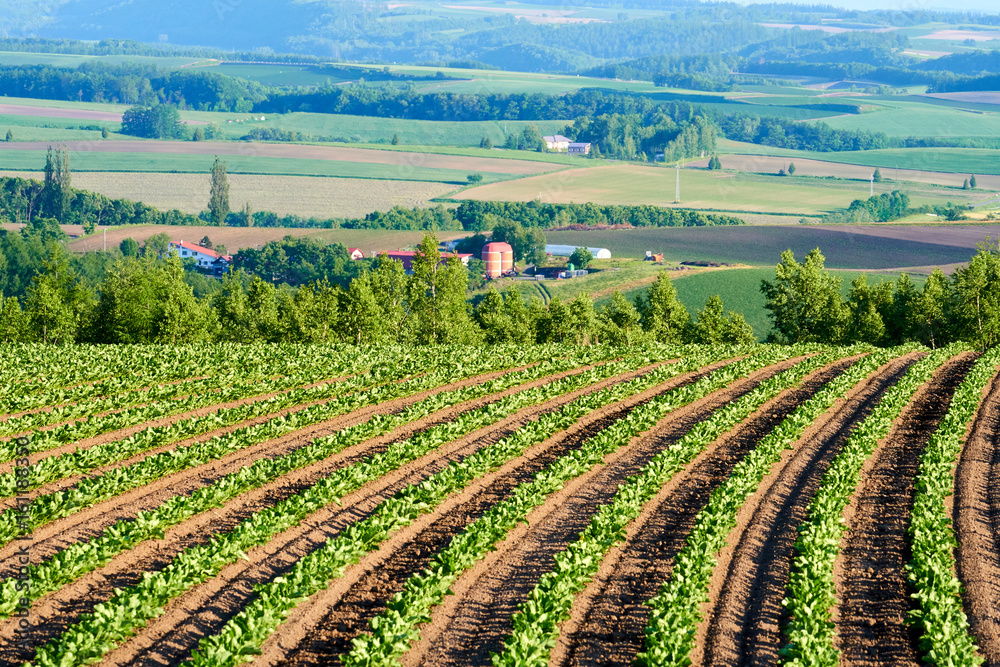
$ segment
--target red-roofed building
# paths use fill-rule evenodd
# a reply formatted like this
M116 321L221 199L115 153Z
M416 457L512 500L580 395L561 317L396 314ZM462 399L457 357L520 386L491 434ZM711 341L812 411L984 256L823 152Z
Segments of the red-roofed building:
M418 254L416 251L396 251L384 252L377 253L379 257L384 256L401 262L407 275L413 274L412 265L413 258ZM457 253L441 252L441 264L451 257L458 257L464 266L468 266L468 261L474 255L466 253Z
M224 273L232 261L232 255L221 255L210 249L183 240L179 242L170 242L169 249L176 250L181 259L194 259L197 267L202 270L212 272L217 275Z
M362 250L358 248L348 248L349 253L352 260L356 260L363 259L365 256Z

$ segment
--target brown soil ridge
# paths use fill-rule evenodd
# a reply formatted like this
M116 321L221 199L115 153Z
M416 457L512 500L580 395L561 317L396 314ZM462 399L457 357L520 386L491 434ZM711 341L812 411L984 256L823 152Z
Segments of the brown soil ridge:
M642 369L607 379L536 406L526 407L501 422L473 432L367 485L342 499L340 507L330 506L313 514L299 525L274 538L271 542L248 553L250 559L227 566L217 577L194 589L172 602L164 616L154 621L137 637L105 657L104 664L130 665L139 662L154 662L159 665L178 664L194 649L201 638L221 629L226 621L241 610L253 596L253 586L287 573L299 559L317 549L351 523L370 515L379 504L405 486L419 482L447 465L519 429L536 415L554 410L579 396L645 373L661 364L653 364ZM691 381L687 374L671 381L677 383ZM533 384L551 381L548 377Z
M763 405L741 424L706 447L685 470L668 482L628 527L624 543L610 549L593 581L574 601L571 618L563 626L550 661L550 665L631 665L642 646L650 609L642 604L653 597L670 574L677 554L683 547L701 509L708 503L711 494L729 475L733 467L768 433L799 405L844 371L857 358L845 358L815 371L797 386L783 392Z
M739 513L737 523L719 557L710 588L710 599L699 631L693 664L739 667L778 665L782 640L781 629L788 621L782 602L785 596L798 529L828 467L860 420L868 416L881 398L923 353L912 353L886 364L835 404L833 418L806 431L796 447L786 451Z
M364 407L353 412L302 428L275 439L263 442L191 468L170 475L40 527L32 533L32 558L40 560L48 557L71 543L88 539L120 519L132 517L139 511L155 508L173 495L191 492L243 467L262 457L281 455L308 444L311 440L365 420L375 414L399 411L434 394L488 381L517 369L507 369L475 376L398 399ZM295 410L300 406L294 406L283 411L216 430L132 457L127 461L135 461L156 452L200 442L243 426L260 423ZM17 565L18 543L14 541L0 548L0 577L8 577ZM78 478L69 478L41 488L46 489L70 487ZM118 467L127 463L123 461L108 467ZM108 468L100 468L92 474L97 474Z
M627 445L605 458L604 463L570 482L529 515L527 523L515 530L484 560L459 578L452 588L454 592L433 614L432 622L422 628L420 641L403 658L403 665L491 665L490 652L502 650L504 640L512 630L511 618L541 577L554 566L553 558L584 530L598 509L612 500L620 485L637 472L658 453L680 439L696 425L724 405L749 392L763 380L791 366L793 361L773 365L668 415L649 431L635 438ZM730 453L720 457L722 467L735 462Z
M957 573L965 590L962 596L971 631L985 660L984 667L1000 667L1000 582L1000 483L1000 402L1000 377L995 377L992 383L984 392L984 398L963 450L956 472L952 514L959 546L955 553Z
M198 515L167 531L164 539L144 543L114 559L110 564L35 602L31 613L36 621L30 645L40 645L58 634L97 603L110 597L114 589L134 584L143 571L162 569L179 551L194 544L207 542L214 533L231 529L241 520L300 490L322 475L384 449L391 442L404 439L435 424L450 420L457 414L518 391L592 368L584 366L557 374L440 411L402 427L385 436L355 445L317 464L292 473L261 488L231 500L222 508ZM313 548L320 546L329 534L322 534L323 522L341 517L345 521L358 519L360 499L381 494L391 495L399 485L406 484L426 457L342 499L344 510L321 510L276 540L287 542L299 533L306 532L313 538ZM374 414L396 412L433 394L485 381L510 371L506 370L479 376L364 409L336 420L336 424L323 432L333 432L349 423L359 423ZM315 434L310 434L307 438L297 437L290 441L288 437L267 443L267 456L278 456L308 442ZM143 506L155 506L174 493L187 491L174 482L166 484L153 500L144 502ZM284 546L267 545L249 552L264 560L286 553ZM9 646L16 619L0 621L0 635ZM205 481L205 473L189 472L191 489L222 475L217 473ZM233 471L261 456L256 451L227 467ZM514 431L525 418L523 410L508 418ZM113 520L134 515L136 509L127 507L116 512ZM54 536L68 543L75 540L57 528ZM0 664L14 664L28 656L13 654L10 663L0 657ZM84 523L78 529L87 529L86 537L97 532ZM243 571L241 564L223 570L222 577L230 570ZM620 378L612 378L597 384L613 383ZM171 620L175 623L182 622L175 616Z
M975 360L975 354L964 353L949 360L916 393L894 424L892 431L862 468L861 481L844 514L847 527L834 568L834 579L838 596L833 615L836 624L835 645L841 653L841 664L847 666L920 666L919 631L906 623L906 614L914 608L913 591L904 569L911 557L907 532L915 493L914 480L919 468L919 458L928 440L946 413L954 393Z
M578 443L618 412L660 391L683 385L728 362L722 362L677 377L622 402L595 411L556 435L528 449L524 455L502 466L500 470L480 478L430 512L399 531L377 550L350 568L328 588L293 610L288 620L263 646L264 655L256 660L265 663L279 662L295 650L318 624L328 628L335 621L331 618L343 596L356 592L360 583L380 576L399 563L398 556L407 545L446 516L458 516L461 526L471 520L468 514L483 501L488 504L496 485L512 485L531 469L539 469ZM348 523L369 514L382 497L373 497L364 490L344 500L344 507L357 506L351 515L333 516L316 527L310 535L303 531L294 548L284 547L283 558L257 559L249 573L225 585L222 595L232 602L249 600L253 583L269 580L288 571L303 554L304 549L310 551ZM506 433L497 433L488 438L474 436L465 438L446 459L440 458L431 469L424 463L405 476L399 476L383 497L440 469L449 461L456 460L500 439ZM197 635L191 637L189 628L178 628L190 636L177 642L193 648L201 635L216 631L243 606L241 602L222 610L216 603L204 610L207 600L189 607L201 616ZM525 423L535 415L551 411L550 407L526 413L520 423ZM506 432L514 432L520 425L513 425ZM429 559L434 553L428 549L424 555ZM234 570L231 580L241 573ZM166 662L175 664L176 656ZM212 610L218 618L209 618ZM604 383L612 384L625 377ZM302 542L307 538L314 546Z

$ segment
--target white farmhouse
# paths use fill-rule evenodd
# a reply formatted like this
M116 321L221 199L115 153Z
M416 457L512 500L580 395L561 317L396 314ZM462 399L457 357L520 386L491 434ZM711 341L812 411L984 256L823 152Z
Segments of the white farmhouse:
M546 143L547 150L553 150L557 152L567 151L572 140L562 135L553 135L551 136L544 136L543 138Z
M169 248L177 251L179 255L182 259L193 258L198 268L205 270L212 270L216 268L216 263L222 256L212 250L182 240L179 242L170 242Z

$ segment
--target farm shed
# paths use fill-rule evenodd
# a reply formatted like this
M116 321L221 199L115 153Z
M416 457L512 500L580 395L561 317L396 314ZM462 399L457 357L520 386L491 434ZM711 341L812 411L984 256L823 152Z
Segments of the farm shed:
M571 256L578 246L566 245L546 245L545 250L547 254L559 257L567 257ZM611 259L611 252L605 248L589 247L588 249L595 259Z

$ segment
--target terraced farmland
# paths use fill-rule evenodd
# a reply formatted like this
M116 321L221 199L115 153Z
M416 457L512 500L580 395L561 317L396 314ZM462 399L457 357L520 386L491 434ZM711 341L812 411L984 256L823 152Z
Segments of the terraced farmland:
M547 346L476 349L445 347L247 346L51 348L4 346L0 369L0 664L7 665L378 665L923 665L1000 665L1000 501L995 482L1000 455L1000 352L950 348L697 347L589 348Z

